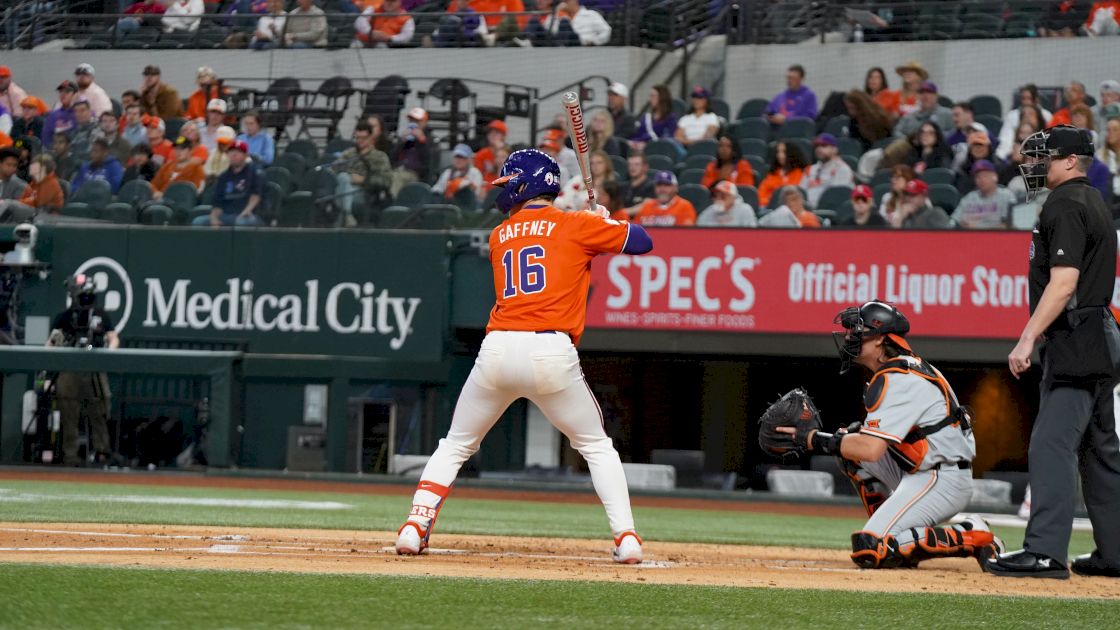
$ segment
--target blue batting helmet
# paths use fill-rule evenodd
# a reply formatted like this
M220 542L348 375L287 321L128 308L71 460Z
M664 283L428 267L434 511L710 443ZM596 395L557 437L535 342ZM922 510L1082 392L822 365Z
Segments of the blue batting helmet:
M503 165L498 178L491 183L502 188L496 199L497 206L503 213L508 213L518 204L536 197L548 195L557 196L560 191L560 171L556 161L544 152L534 149L524 149L513 152Z

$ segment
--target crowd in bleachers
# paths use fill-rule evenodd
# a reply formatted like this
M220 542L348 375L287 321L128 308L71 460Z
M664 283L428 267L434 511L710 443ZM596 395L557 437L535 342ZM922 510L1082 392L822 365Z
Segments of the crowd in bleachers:
M1022 86L1008 111L990 94L954 101L946 97L919 62L909 62L892 69L870 68L860 89L817 96L802 66L793 64L786 72L787 88L774 96L746 100L732 117L730 105L699 85L689 92L689 102L674 98L666 85L651 87L643 107L631 112L629 87L619 81L609 84L606 107L589 109L590 162L598 200L616 216L649 225L706 225L754 227L1028 228L1042 200L1028 199L1019 174L1019 142L1043 127L1067 123L1093 130L1099 149L1087 176L1120 215L1120 82L1100 82L1095 97L1077 80L1062 89ZM139 88L111 99L97 83L94 66L84 63L58 85L54 106L18 87L13 69L0 66L0 207L7 222L48 214L134 223L217 225L408 225L482 227L497 223L492 182L509 152L530 145L556 158L561 170L560 208L576 211L586 205L587 192L563 122L558 116L535 138L512 138L501 118L451 142L431 129L428 111L415 106L385 120L366 110L350 139L334 138L325 145L288 138L287 119L265 121L277 111L233 110L229 91L211 67L198 68L195 89L185 100L154 65L143 68Z

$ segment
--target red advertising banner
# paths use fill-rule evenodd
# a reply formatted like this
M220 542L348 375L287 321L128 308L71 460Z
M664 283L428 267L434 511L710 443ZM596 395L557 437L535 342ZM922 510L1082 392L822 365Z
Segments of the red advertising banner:
M824 334L836 329L832 321L840 309L878 298L895 304L909 317L916 336L1017 339L1028 318L1027 264L1031 237L1030 232L986 232L836 231L671 228L653 230L654 250L648 255L600 257L594 264L587 325L592 328L676 329L736 332Z

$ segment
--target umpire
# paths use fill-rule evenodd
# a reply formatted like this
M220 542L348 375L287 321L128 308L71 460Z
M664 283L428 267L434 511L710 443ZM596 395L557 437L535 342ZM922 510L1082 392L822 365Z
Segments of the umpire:
M1120 373L1120 330L1109 309L1116 277L1117 236L1100 193L1090 185L1085 173L1092 161L1093 143L1089 130L1060 125L1025 139L1021 152L1028 162L1020 167L1029 191L1034 192L1045 186L1051 190L1034 229L1030 248L1029 295L1031 316L1007 362L1016 378L1029 369L1036 340L1044 340L1040 352L1043 371L1040 406L1030 439L1029 464L1032 507L1022 550L991 559L986 570L1000 576L1068 579L1067 559L1077 487L1076 470L1079 466L1083 490L1098 549L1073 561L1071 569L1081 575L1120 577L1120 537L1116 536L1116 524L1120 522L1120 443L1116 431L1113 391Z

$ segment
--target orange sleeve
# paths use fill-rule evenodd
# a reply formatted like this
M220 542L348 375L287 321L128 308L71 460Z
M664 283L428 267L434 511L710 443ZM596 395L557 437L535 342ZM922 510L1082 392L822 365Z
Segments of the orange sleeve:
M201 191L203 189L206 176L203 167L197 164L191 164L188 168L188 173L185 179L195 185L197 191Z
M153 190L163 191L169 183L174 164L170 162L166 162L161 167L153 179L151 183Z
M822 227L820 219L813 213L806 210L799 219L802 227L807 228L818 228Z
M208 149L204 146L200 144L192 150L192 158L200 159L204 164L207 159L209 154Z
M505 11L522 13L526 10L522 0L508 0ZM516 17L519 28L523 31L526 29L528 21L528 16L524 15L521 15Z
M689 201L678 196L671 209L672 214L676 217L676 225L681 226L690 226L695 225L697 216L696 210Z
M758 188L760 206L766 207L769 203L771 197L774 192L780 185L780 175L775 173L771 173L764 177Z
M201 90L197 90L188 98L188 105L185 117L189 120L193 119L204 118L206 113L206 98Z
M606 253L620 253L625 245L629 234L629 223L618 221L614 219L606 219L590 212L579 211L564 214L565 226L574 242L578 244L591 254Z
M716 161L711 161L707 166L700 182L700 184L710 189L716 182L718 177L718 169Z
M737 176L736 185L741 186L753 186L755 183L755 176L752 168L750 164L747 160L741 160L737 166Z

